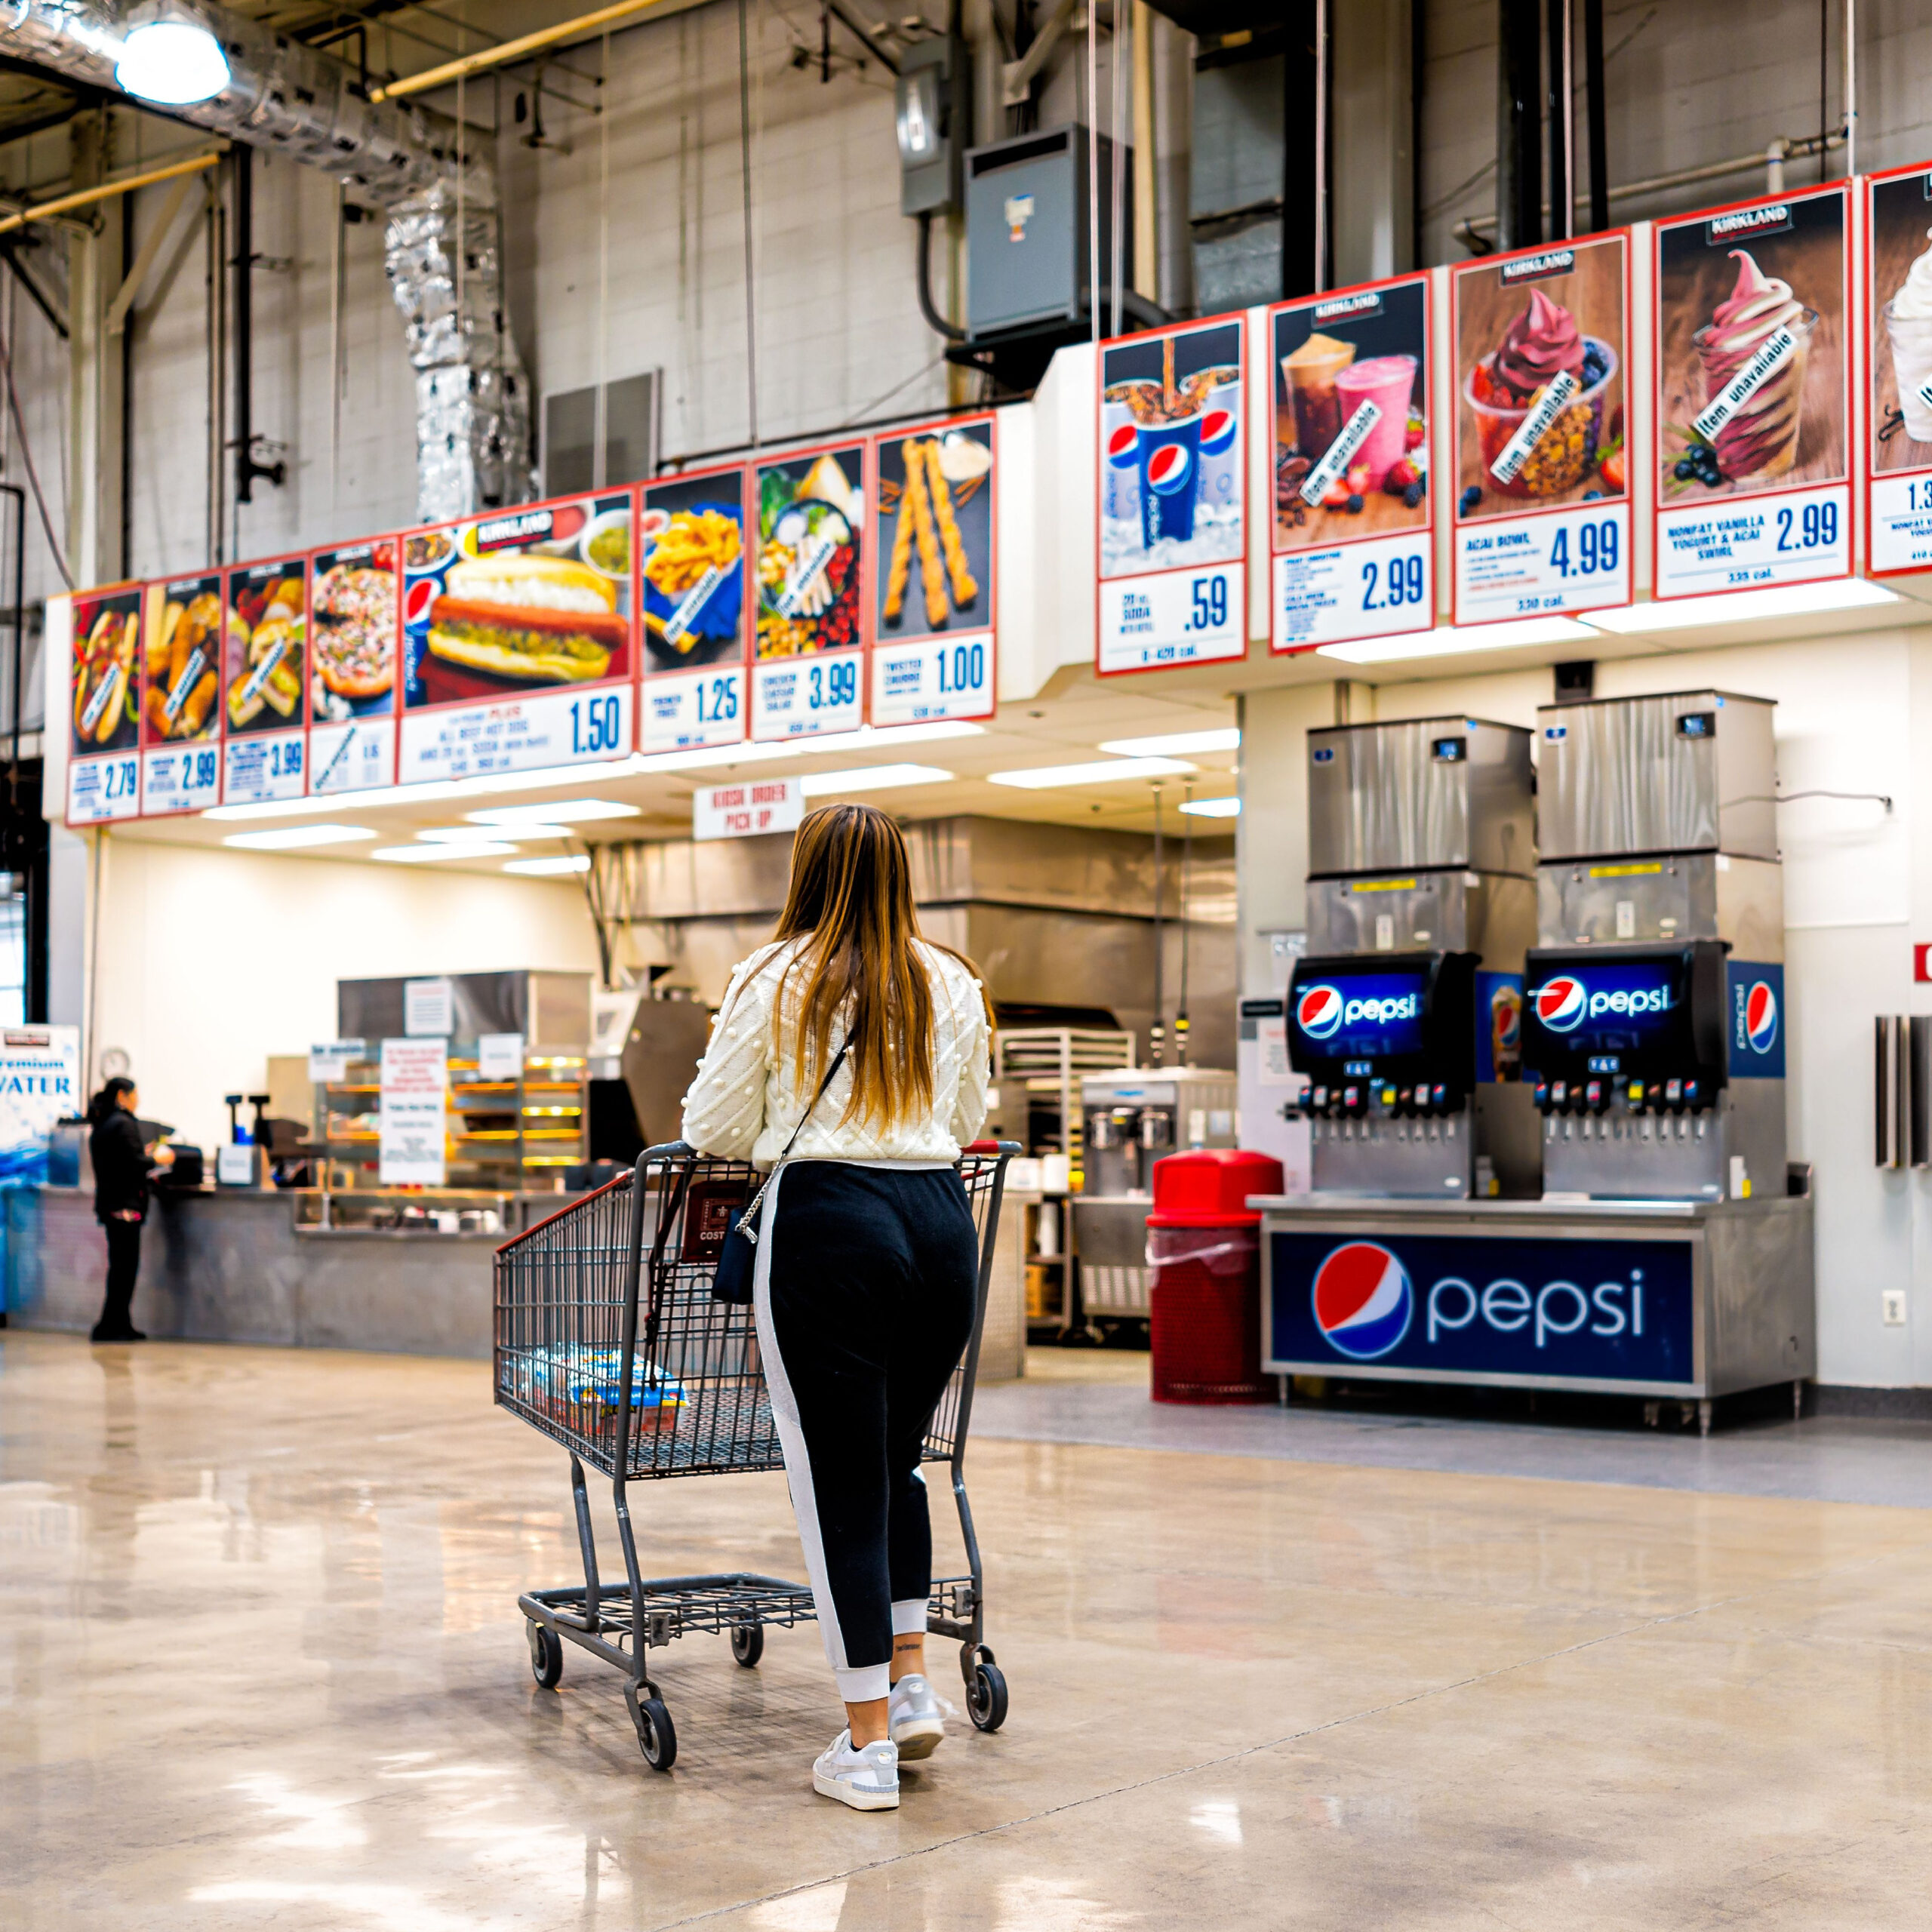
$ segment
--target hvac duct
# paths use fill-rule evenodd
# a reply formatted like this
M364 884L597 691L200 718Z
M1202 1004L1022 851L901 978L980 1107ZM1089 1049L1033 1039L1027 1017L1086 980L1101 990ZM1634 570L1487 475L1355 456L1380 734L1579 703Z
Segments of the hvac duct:
M325 171L387 217L386 266L416 374L419 518L435 521L529 495L528 385L508 331L503 291L496 181L488 161L463 152L454 125L414 105L368 103L345 65L260 25L210 5L183 6L223 42L232 71L229 85L211 100L171 110L177 118ZM12 19L0 18L0 52L109 91L122 33L116 14L96 0L14 0Z

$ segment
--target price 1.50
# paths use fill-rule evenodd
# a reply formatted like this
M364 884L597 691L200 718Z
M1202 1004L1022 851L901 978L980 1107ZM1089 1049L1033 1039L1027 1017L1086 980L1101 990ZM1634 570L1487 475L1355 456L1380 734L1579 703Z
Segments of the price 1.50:
M572 700L570 707L572 755L593 756L622 749L620 742L621 730L621 706L618 694L612 693L605 696Z

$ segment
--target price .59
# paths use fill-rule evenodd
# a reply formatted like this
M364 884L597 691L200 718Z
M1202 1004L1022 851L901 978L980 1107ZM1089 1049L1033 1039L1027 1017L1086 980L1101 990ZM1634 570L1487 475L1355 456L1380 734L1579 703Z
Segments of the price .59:
M1226 627L1229 615L1228 577L1223 573L1194 579L1190 585L1191 609L1183 629L1195 632L1222 630Z

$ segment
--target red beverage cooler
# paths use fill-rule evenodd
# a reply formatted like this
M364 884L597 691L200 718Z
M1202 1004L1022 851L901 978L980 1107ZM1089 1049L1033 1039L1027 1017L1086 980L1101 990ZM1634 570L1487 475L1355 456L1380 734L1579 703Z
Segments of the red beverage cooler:
M1202 1404L1250 1403L1273 1399L1275 1385L1260 1370L1260 1214L1245 1206L1250 1195L1278 1194L1284 1185L1281 1162L1257 1152L1221 1149L1181 1152L1155 1163L1152 1171L1153 1208L1147 1219L1151 1311L1152 1392L1155 1401Z

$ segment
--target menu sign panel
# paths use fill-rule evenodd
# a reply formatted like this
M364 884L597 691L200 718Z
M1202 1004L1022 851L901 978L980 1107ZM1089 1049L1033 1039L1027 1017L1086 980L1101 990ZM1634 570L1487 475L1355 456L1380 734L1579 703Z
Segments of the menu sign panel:
M446 1112L448 1083L448 1041L444 1038L387 1038L382 1041L379 1102L379 1185L442 1186L446 1179Z
M1101 350L1100 378L1097 669L1102 675L1241 657L1245 654L1246 484L1241 406L1245 321L1239 318L1118 339Z
M92 823L136 817L140 813L140 731L143 591L139 585L123 585L77 592L69 599L50 599L48 650L70 650L69 697L70 752L66 817L70 823ZM58 635L60 614L69 626L66 638Z
M1432 517L1428 491L1429 284L1424 275L1282 304L1269 312L1267 348L1272 398L1271 648L1278 652L1430 626L1435 612Z
M643 682L640 696L641 749L648 752L732 745L745 738L748 718L745 669L746 469L740 467L685 475L643 485L638 522Z
M765 741L853 731L863 722L863 663L864 652L863 548L866 528L866 445L857 443L799 454L758 466L757 594L752 737Z
M1455 487L1455 622L1465 624L1578 611L1629 601L1632 582L1626 451L1625 364L1628 335L1628 235L1621 232L1466 263L1452 271L1457 470Z
M878 521L872 596L874 611L871 718L875 724L989 716L994 710L995 423L989 417L880 435L873 443Z
M221 575L214 572L149 586L145 595L142 660L143 814L158 816L198 810L220 802L221 758L214 740L219 733L222 620Z
M309 788L312 795L330 794L389 785L394 774L398 599L396 540L383 538L311 553Z
M1867 569L1875 577L1932 568L1932 168L1922 165L1873 177L1867 183L1866 313L1869 326L1870 476L1867 529Z
M1851 568L1849 435L1847 193L1843 185L1725 208L1656 226L1657 353L1659 438L1654 595L1659 599L1847 575Z
M299 555L236 567L226 572L223 656L224 756L223 799L230 804L301 797L306 790L306 734L302 716L306 673L307 558Z
M632 746L632 501L629 490L525 506L476 519L411 532L403 538L402 636L405 702L398 776L401 783L554 767L627 755Z

